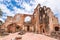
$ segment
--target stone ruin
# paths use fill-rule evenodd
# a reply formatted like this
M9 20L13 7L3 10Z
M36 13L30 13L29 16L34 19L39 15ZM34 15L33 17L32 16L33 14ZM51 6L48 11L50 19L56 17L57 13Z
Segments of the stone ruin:
M7 16L7 20L6 18L5 22L1 27L1 29L6 30L4 31L10 33L21 32L21 33L28 32L32 32L42 34L49 35L53 35L54 33L55 31L55 33L59 31L60 30L59 21L58 23L58 18L54 16L54 15L51 9L50 8L45 6L41 7L41 5L39 3L36 8L35 7L34 11L32 15L30 14L19 14L19 13L14 16L15 17L9 16ZM31 19L29 21L25 21L25 18L28 17ZM22 32L22 31L23 31L24 32Z

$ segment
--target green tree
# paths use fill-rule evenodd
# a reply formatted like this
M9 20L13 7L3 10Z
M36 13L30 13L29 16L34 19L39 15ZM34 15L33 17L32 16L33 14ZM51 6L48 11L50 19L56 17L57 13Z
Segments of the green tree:
M2 16L2 10L0 8L0 19ZM0 20L0 26L1 26L3 22Z
M0 8L0 17L2 17L2 10Z
M0 27L3 23L0 19Z

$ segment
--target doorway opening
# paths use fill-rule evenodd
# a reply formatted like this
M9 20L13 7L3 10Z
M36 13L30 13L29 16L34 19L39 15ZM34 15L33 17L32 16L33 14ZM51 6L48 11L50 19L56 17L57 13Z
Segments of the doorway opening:
M43 28L43 33L45 33L44 29Z
M17 26L15 27L18 29L21 27Z
M59 31L59 27L55 27L55 31Z
M29 26L27 26L27 31L29 31Z

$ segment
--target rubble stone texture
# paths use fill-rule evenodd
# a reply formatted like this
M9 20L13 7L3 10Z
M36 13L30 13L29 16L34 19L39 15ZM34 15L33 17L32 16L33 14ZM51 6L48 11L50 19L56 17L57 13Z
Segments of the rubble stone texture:
M11 34L2 38L0 38L0 40L57 40L57 39L52 38L44 35L32 33L27 33L23 35L18 35L18 33L15 33ZM21 38L20 39L20 37L21 37ZM16 39L16 38L17 38L18 39Z

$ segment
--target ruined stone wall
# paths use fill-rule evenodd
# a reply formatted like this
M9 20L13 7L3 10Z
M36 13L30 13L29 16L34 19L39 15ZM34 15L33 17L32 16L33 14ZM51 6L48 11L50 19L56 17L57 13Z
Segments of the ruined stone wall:
M7 31L7 26L13 22L12 19L13 21L13 17L9 16L7 16L7 20L6 18L5 23L3 23L3 26L2 24L1 29L3 29Z
M54 26L58 24L58 20L55 16L54 18L54 15L50 8L45 6L41 7L41 5L39 3L36 8L34 10L33 15L25 14L17 14L13 17L10 17L8 16L5 22L2 26L2 29L9 29L7 28L9 24L16 23L18 25L19 25L20 28L22 28L22 30L29 31L27 30L32 31L33 31L37 33L47 33L45 34L50 33L52 33L50 32L54 30ZM24 21L27 16L31 17L30 23L27 22L27 23ZM15 29L14 28L14 30L15 30Z

